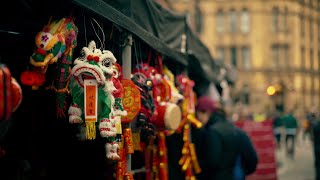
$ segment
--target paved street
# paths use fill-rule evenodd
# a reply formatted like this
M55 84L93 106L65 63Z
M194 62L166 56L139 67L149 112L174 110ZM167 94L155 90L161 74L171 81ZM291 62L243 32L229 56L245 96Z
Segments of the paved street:
M313 180L315 179L314 168L314 157L313 153L312 144L310 141L303 141L301 136L299 136L296 145L296 153L294 159L292 159L286 156L284 149L284 144L279 152L278 150L276 154L277 159L280 164L280 166L277 173L278 175L278 180Z

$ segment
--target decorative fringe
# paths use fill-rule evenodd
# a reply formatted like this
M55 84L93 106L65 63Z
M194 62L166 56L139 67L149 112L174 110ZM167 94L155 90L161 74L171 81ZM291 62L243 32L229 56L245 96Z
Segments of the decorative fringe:
M191 157L192 165L196 174L202 173L200 172L202 171L198 162L195 149L195 145L192 143L190 143L189 146Z
M86 139L90 140L94 140L96 137L96 131L95 122L86 122Z
M200 128L204 125L197 119L196 119L194 114L190 114L188 115L187 116L188 121L189 120L191 124L197 128Z

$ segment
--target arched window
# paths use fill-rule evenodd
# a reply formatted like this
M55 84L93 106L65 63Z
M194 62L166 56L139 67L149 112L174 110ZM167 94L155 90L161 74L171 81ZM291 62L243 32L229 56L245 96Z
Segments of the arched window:
M241 32L246 33L248 33L250 30L250 17L249 13L247 9L243 9L245 10L242 10L241 15L241 27L240 25Z
M216 28L217 32L221 33L224 32L224 28L225 30L224 25L225 27L224 20L224 12L221 10L220 9L217 13L216 20Z

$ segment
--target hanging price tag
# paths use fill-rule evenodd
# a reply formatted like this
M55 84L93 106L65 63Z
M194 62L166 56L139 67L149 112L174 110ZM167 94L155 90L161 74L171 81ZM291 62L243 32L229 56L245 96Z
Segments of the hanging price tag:
M97 94L98 96L97 89L97 81L95 80L84 80L84 93L85 99L84 97L85 109L85 121L88 122L96 122L97 120L97 98L98 100Z

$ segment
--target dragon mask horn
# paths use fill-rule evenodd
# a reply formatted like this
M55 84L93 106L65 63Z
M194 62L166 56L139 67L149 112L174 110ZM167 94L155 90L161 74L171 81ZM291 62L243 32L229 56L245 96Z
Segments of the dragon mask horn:
M50 28L50 33L53 34L60 32L62 27L63 27L63 26L65 19L66 18L62 18L58 23L52 23L51 27Z

